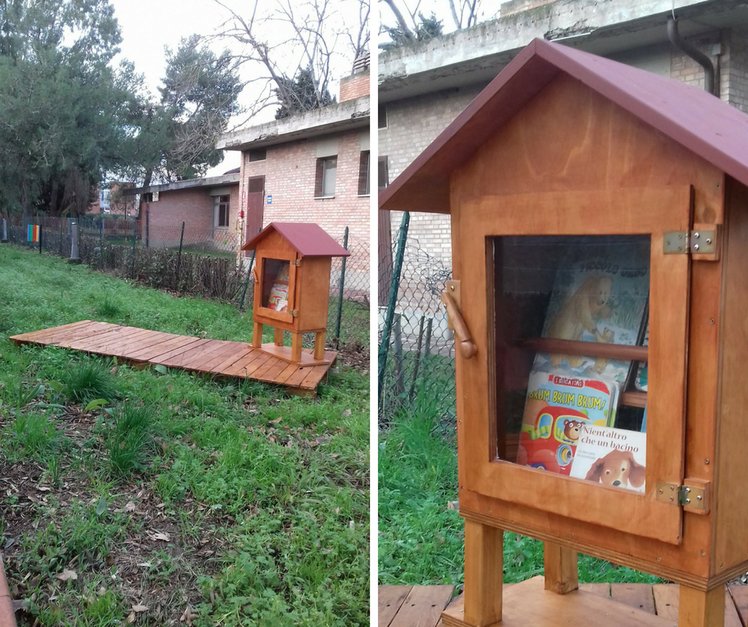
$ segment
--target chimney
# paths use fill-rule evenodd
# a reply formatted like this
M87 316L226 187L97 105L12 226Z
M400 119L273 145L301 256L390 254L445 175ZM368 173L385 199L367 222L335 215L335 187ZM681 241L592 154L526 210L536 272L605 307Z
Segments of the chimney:
M353 64L353 71L351 75L340 80L340 86L339 101L343 102L369 95L370 91L370 78L369 65L370 57L368 52L356 58Z

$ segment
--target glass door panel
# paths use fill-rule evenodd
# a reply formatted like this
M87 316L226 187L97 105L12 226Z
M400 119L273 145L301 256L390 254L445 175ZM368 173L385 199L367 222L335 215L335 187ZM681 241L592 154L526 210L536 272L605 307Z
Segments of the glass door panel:
M646 388L635 383L643 378L648 358L646 343L650 282L650 236L641 235L613 236L569 236L497 237L489 239L493 261L493 345L492 350L495 393L495 459L630 492L644 493L646 486Z

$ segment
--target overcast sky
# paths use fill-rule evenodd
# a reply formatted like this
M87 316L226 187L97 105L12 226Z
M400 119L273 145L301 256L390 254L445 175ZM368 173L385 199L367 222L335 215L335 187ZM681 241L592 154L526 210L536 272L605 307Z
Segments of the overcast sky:
M166 67L165 46L175 51L181 39L195 33L202 35L211 35L216 33L230 16L225 9L212 0L111 0L122 33L121 56L132 61L137 71L144 75L147 88L155 97ZM357 0L336 0L343 23L357 24L357 16L351 12L357 8ZM239 165L239 155L234 151L226 151L224 161L211 171L208 175L216 175ZM222 0L238 13L246 15L250 9L251 0ZM336 80L350 72L350 61L340 61L335 69ZM273 119L274 108L265 111L263 116L252 120L251 125ZM210 45L217 53L230 45L227 41L217 42ZM246 106L252 98L252 94L247 90L239 100ZM337 80L331 87L331 93L337 96L338 85ZM265 8L272 5L272 0L259 0ZM269 33L269 39L280 33ZM344 47L346 42L340 40L340 48ZM289 56L289 61L295 63L296 59ZM243 75L244 80L251 77Z

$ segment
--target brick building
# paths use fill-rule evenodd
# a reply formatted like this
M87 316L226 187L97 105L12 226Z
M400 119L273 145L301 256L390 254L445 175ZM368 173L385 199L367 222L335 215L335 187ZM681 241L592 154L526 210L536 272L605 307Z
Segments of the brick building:
M369 73L367 64L364 69L340 81L340 103L306 113L243 129L223 136L218 144L218 148L241 151L240 204L244 212L244 239L250 239L271 221L290 221L315 222L340 242L345 228L349 227L349 247L351 254L348 264L349 271L358 273L357 282L362 283L369 268L369 206L370 192L369 137Z
M221 176L185 180L172 183L127 189L123 193L131 196L140 195L139 227L141 240L150 247L170 247L178 245L181 237L181 224L185 223L183 245L208 249L238 252L241 243L237 230L239 222L239 171L231 171Z
M392 180L442 131L516 54L535 37L553 40L699 86L704 84L705 71L694 59L671 43L668 37L668 18L676 15L679 35L710 58L716 73L716 90L719 97L744 111L748 111L748 11L741 0L607 0L513 0L502 3L500 16L495 20L415 46L395 49L382 54L379 60L379 165L380 185ZM409 238L417 239L423 251L451 266L450 226L448 216L418 213L411 216ZM380 211L380 241L390 241L401 216Z

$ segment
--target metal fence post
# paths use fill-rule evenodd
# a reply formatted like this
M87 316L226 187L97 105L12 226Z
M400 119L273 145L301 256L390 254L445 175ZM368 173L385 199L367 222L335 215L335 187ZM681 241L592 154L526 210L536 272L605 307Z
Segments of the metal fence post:
M69 263L79 264L81 263L81 259L79 255L79 227L77 219L73 219L70 223L71 233L71 252L69 260Z
M130 273L131 279L135 279L135 258L136 252L137 230L138 221L133 221L133 236L131 256L131 266Z
M253 250L251 257L248 271L247 276L247 280L244 287L241 298L239 308L240 312L244 308L245 300L249 285L252 280L252 270L255 259L256 250Z
M39 254L42 254L43 242L43 225L40 223L38 226L38 236L39 250Z
M339 345L341 326L343 299L345 279L347 257L342 257L341 264L341 271L339 283L336 321L334 339L336 349L338 349ZM343 246L347 251L348 249L349 227L347 225L344 231Z
M392 279L389 292L384 324L378 355L378 392L379 398L382 398L384 378L390 339L402 268L409 224L409 212L405 212L402 218L398 236L397 249L393 266Z
M2 218L2 237L0 240L3 243L8 243L8 233L7 222L6 218Z
M185 221L183 221L181 225L181 229L179 246L177 262L176 275L176 284L175 289L179 292L180 273L181 269L181 263L183 243L185 226Z

